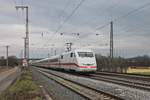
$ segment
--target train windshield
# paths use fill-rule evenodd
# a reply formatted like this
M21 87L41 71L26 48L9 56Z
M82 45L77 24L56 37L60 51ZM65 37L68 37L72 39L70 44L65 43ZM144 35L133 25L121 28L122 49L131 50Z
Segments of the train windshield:
M94 57L93 53L91 52L78 52L79 57Z

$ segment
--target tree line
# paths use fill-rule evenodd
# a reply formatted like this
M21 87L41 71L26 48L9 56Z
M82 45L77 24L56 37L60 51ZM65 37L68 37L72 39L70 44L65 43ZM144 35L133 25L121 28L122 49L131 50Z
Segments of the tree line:
M112 59L109 57L103 56L99 54L98 55L97 53L96 58L98 69L99 71L103 71L116 72L122 72L120 73L124 72L125 73L129 67L133 66L134 67L150 67L150 57L148 55L140 56L135 57L131 58L115 57Z
M96 59L99 72L100 71L104 71L119 72L126 72L127 69L129 69L127 68L132 66L137 67L150 67L150 57L147 55L139 56L131 58L115 57L112 59L110 59L110 57L99 55L101 54L96 54ZM22 63L20 61L16 56L9 56L8 58L9 66L16 66ZM6 59L4 57L0 57L0 66L6 66Z
M8 63L9 61L8 65L14 67L12 66L17 66L19 63L19 61L17 57L15 56L9 56L8 59ZM4 57L0 57L0 66L6 66L6 59Z

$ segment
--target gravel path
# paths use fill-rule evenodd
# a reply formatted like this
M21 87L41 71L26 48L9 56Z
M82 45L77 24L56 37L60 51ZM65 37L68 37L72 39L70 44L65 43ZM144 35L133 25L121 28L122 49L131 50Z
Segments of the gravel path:
M11 84L17 77L18 75L19 77L20 72L19 68L16 67L12 69L4 72L0 73L0 93L2 93L7 87L11 85Z
M2 73L2 72L10 70L11 69L5 68L1 68L0 66L0 73Z

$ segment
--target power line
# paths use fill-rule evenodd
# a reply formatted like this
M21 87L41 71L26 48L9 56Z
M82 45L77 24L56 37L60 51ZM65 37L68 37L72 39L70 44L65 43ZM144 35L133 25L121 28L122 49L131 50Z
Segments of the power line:
M117 21L130 15L146 7L150 5L150 1L149 3L146 3L143 5L130 11L126 14L123 15L119 17L114 19L115 20L111 20L114 21L112 22ZM96 30L100 30L104 28L109 25L110 25L110 21L109 23L107 23L102 26L97 27ZM85 35L88 36L88 35L89 34Z
M95 30L106 28L105 27L109 25L111 23L108 23L102 26ZM109 10L115 7L117 7L115 6L119 3L115 3L114 5L108 7L107 10ZM84 35L81 37L86 37L90 35L88 34ZM103 11L100 13L103 14L105 12ZM94 19L93 18L93 20L94 20Z
M130 15L146 7L150 5L150 1L149 3L145 3L144 5L139 6L139 7L134 9L123 15L119 17L112 20L114 22L115 22ZM96 27L96 30L100 30L104 28L109 25L110 25L110 22L107 23L101 26ZM89 34L85 35L88 36L88 35Z
M114 3L116 4L110 6L107 8L105 9L108 10L109 10L116 7L118 3ZM101 29L109 25L111 23L108 23L104 25L100 27L98 28ZM90 34L86 34L86 35L81 36L84 37L86 36L86 37ZM101 14L105 13L105 11L102 11ZM90 22L88 21L86 24L88 24ZM94 18L93 20L95 20Z
M123 15L119 17L112 20L114 22L126 17L144 8L150 5L150 1L149 3L145 3L144 5L139 6L139 7L134 9ZM106 23L105 25L97 27L96 30L98 30L102 29L108 25L109 25L110 22Z
M81 0L77 6L75 8L70 14L63 22L63 23L59 25L59 26L55 32L55 35L63 26L73 15L82 4L85 0Z
M109 13L109 9L110 10L117 7L118 3L117 1L116 3L112 5L107 7L106 10L102 10L100 14L101 15L102 15L106 12L108 11ZM96 18L92 19L93 21L91 22L95 21L96 22L98 21L94 19ZM87 24L90 22L88 21L89 22L85 24ZM108 24L107 23L107 25L108 25ZM102 27L103 27L103 26L102 25Z
M63 26L73 15L79 8L83 3L85 0L81 0L79 3L73 10L68 17L64 20L62 24L61 23L57 29L54 34L56 34Z
M150 3L147 3L135 9L130 11L124 15L121 16L114 19L113 21L117 21L130 15L140 10L141 9L142 9L149 5ZM57 33L63 26L72 16L75 12L76 10L72 10L74 11L70 14L70 18L69 16L64 20L63 24L60 25L57 29L55 33ZM96 30L99 30L104 28L109 25L110 21L109 23L107 23L104 25L96 28ZM81 0L81 3L80 1L79 6L81 5L83 1L84 1L86 0ZM78 7L76 7L76 9L80 8ZM73 14L73 12L74 12L74 13Z
M79 8L85 0L81 0L79 3L73 10L68 17L64 20L62 24L59 25L57 29L54 33L54 35L53 33L51 37L53 37L51 40L52 41L54 39L54 36L63 26L73 15Z
M59 18L60 18L64 15L63 14L67 8L71 1L69 0L68 0L63 9L62 8L62 12L59 14Z
M115 6L119 3L117 3L113 5L108 7L107 10L109 10L115 7L117 7ZM101 14L102 14L106 11L102 11ZM66 10L67 6L67 4L65 8ZM104 25L103 27L105 27ZM94 19L93 18L93 20L94 20ZM88 22L89 22L89 21L88 20ZM87 23L86 22L86 24L87 24ZM107 25L106 24L106 26L107 26Z
M144 8L145 8L150 5L150 1L149 3L144 3L146 4L142 5L139 7L132 10L126 14L114 19L113 21L117 21L130 15Z
M97 27L96 30L100 30L104 28L110 24L110 23L111 22L107 23L102 26Z

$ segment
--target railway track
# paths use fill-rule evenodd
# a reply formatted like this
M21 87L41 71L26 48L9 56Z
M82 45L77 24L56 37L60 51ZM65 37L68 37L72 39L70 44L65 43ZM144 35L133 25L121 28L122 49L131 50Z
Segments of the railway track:
M44 75L52 80L53 80L63 86L71 90L72 91L73 91L78 94L89 100L123 100L122 98L106 93L104 93L104 92L93 88L79 83L77 82L72 81L66 78L60 76L60 75L52 73L48 71L41 69L38 68L37 70Z
M88 78L98 80L107 82L116 84L125 86L134 88L144 90L150 91L150 77L146 76L138 75L134 75L128 74L130 75L126 74L114 73L102 72L98 72L94 74L85 75L83 74L71 73L63 72L65 73L73 75L75 75Z
M97 80L103 81L116 84L125 86L134 88L144 90L150 91L150 77L146 76L138 75L134 75L128 74L130 75L126 74L114 73L102 72L98 72L94 74L84 75L85 74L71 73L63 72L65 73L78 76L84 77Z
M75 75L88 78L98 80L107 82L116 84L125 86L134 88L144 90L150 91L150 78L149 76L139 75L124 74L118 73L101 72L100 72L96 72L95 74L91 74L87 75L74 73L70 73L68 74Z
M96 74L102 75L106 75L119 77L124 78L128 78L141 80L142 78L143 81L147 81L150 82L150 76L146 75L142 75L132 74L128 74L116 73L102 72L96 72Z
M139 76L132 75L122 74L111 73L107 73L101 72L103 73L89 74L91 75L87 77L93 79L98 80L99 80L107 82L109 82L121 85L130 87L134 88L139 89L150 91L150 79L149 77Z

